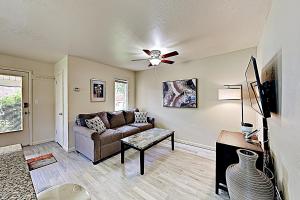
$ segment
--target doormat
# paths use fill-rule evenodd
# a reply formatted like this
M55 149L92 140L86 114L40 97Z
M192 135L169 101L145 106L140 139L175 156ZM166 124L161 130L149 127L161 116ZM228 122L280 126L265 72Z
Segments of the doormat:
M27 161L28 166L30 171L46 166L54 163L57 162L57 161L53 155L52 153L48 153L50 154L43 155L29 159Z

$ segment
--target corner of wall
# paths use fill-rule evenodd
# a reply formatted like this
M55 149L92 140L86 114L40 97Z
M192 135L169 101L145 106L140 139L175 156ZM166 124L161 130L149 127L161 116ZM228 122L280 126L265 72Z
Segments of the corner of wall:
M63 130L64 132L64 143L63 148L68 150L69 148L69 135L68 116L68 111L69 113L68 104L68 71L69 55L65 55L64 57L55 64L55 76L56 78L58 74L61 73L63 74L63 106L64 120L63 118L64 124Z
M134 105L132 106L137 107L137 94L136 96L137 92L137 75L138 71L134 71L134 91L135 95L134 96Z

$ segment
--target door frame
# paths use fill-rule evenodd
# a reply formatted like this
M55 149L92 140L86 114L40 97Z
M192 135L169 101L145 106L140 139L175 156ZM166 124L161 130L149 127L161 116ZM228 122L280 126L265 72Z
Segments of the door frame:
M29 141L29 145L33 145L33 132L32 134L33 127L33 123L32 119L33 113L32 94L32 86L33 72L30 70L24 70L16 68L8 67L9 66L0 65L0 69L4 70L13 71L17 72L28 73L28 80L29 102L29 113L28 120Z
M62 103L62 117L63 115L62 122L62 127L63 141L62 143L64 144L60 144L64 149L65 147L65 127L64 129L65 121L65 115L64 108L65 110L64 99L64 90L65 92L64 83L64 72L63 70L58 72L55 75L55 142L59 143L57 139L57 117L59 113L57 113L57 101L56 103L57 97L57 76L60 75L61 75L62 79L61 81L62 97L61 96Z

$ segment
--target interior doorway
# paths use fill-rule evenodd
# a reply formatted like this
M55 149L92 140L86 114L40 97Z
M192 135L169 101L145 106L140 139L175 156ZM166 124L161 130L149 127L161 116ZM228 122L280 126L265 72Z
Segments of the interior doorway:
M19 143L23 145L30 145L32 142L32 137L30 127L30 106L31 108L30 101L29 72L14 70L0 68L0 146L4 146Z

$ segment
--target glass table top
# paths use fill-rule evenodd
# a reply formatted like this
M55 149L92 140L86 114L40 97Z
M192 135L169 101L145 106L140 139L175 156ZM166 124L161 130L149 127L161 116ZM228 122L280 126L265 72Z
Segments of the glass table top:
M163 129L158 128L154 128L136 134L122 139L121 140L125 143L139 149L143 149L147 147L155 142L172 135L172 134L174 131Z

